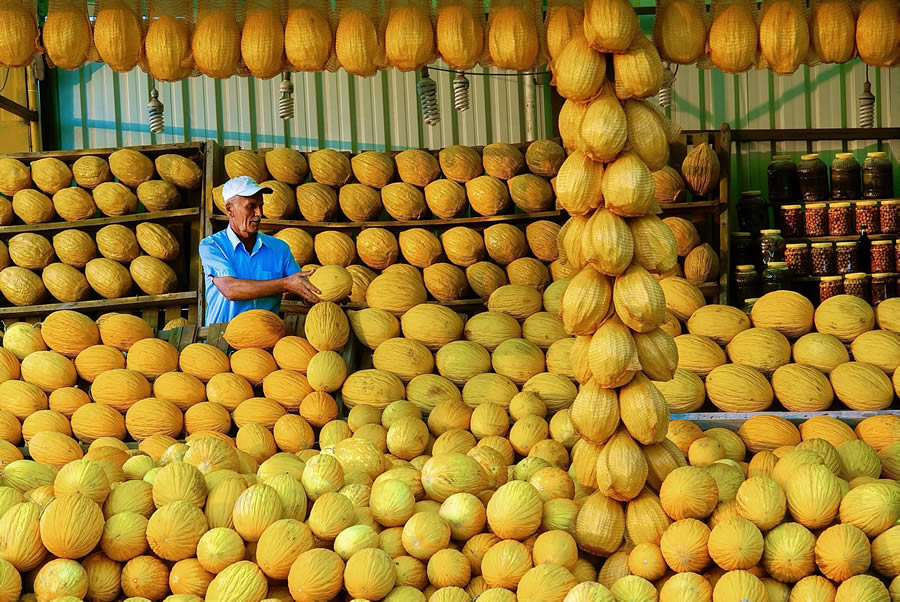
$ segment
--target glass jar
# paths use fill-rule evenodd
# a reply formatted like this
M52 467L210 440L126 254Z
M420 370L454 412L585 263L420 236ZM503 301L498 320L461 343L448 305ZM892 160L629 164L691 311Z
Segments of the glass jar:
M868 275L864 273L858 272L847 274L844 278L844 288L846 294L856 296L871 303L871 293Z
M823 243L813 243L810 253L811 273L817 276L829 276L836 273L835 262L835 252L833 244L828 241Z
M833 203L829 205L828 214L829 234L832 236L847 236L852 234L853 220L852 210L849 203Z
M764 294L779 290L789 290L791 287L791 273L784 261L774 261L769 263L762 275L762 293Z
M825 276L820 279L819 286L820 303L834 296L844 294L843 280L841 276Z
M767 229L760 232L760 255L763 268L773 261L784 262L785 242L779 229Z
M831 198L835 200L856 200L861 199L861 167L853 153L837 153L831 164L830 180L831 184Z
M790 155L774 155L767 169L768 183L768 193L770 202L774 204L782 204L796 202L798 198L797 187L797 168Z
M871 279L871 302L874 307L883 301L894 296L896 289L896 280L897 274L893 273L873 273Z
M732 235L732 258L736 265L749 264L756 264L756 252L750 232L734 232Z
M880 215L877 202L873 201L864 201L856 204L855 215L856 233L859 234L864 226L868 235L877 234L880 232Z
M881 232L885 234L898 234L898 222L897 218L898 200L882 200L880 208L880 220Z
M784 237L789 238L797 238L803 236L805 231L804 222L804 218L801 205L782 205L780 212L779 225Z
M872 273L887 273L894 272L895 268L895 254L893 241L889 240L878 240L871 243L871 269Z
M741 197L738 203L737 210L739 226L741 231L746 231L755 234L769 225L768 210L768 205L761 195L760 191L746 191L741 193Z
M855 272L858 266L857 247L856 242L839 242L836 246L835 258L836 262L836 273L843 275Z
M742 311L749 316L751 314L753 307L760 298L750 298L744 300L742 307Z
M735 275L735 283L736 303L740 304L749 298L755 297L759 295L760 282L758 273L753 265L737 265Z
M785 255L785 261L792 274L796 276L808 276L810 273L810 251L809 246L805 243L786 244Z
M827 205L822 202L817 204L809 204L805 205L805 227L806 235L810 237L824 236L828 234L828 216Z
M801 160L797 168L798 184L798 189L800 200L807 202L821 202L827 200L829 195L828 184L828 170L824 162L820 159L818 154L801 155Z
M862 198L869 199L878 199L891 198L893 194L893 171L891 161L885 152L869 152L863 163L862 170Z

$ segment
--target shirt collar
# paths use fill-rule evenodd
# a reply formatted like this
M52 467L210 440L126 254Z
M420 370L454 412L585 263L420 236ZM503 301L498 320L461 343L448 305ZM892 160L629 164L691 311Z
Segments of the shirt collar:
M237 249L239 245L243 248L243 243L229 225L226 229L228 239L231 244L233 249ZM264 242L262 233L257 233L256 241L250 254L251 256L259 251Z

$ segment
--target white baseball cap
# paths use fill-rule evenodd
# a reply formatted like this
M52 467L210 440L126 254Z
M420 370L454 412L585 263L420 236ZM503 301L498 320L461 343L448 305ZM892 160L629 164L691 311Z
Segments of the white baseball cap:
M273 189L266 187L262 187L252 178L248 176L238 176L227 181L223 188L223 199L227 201L235 196L250 197L260 192L267 194L273 193Z

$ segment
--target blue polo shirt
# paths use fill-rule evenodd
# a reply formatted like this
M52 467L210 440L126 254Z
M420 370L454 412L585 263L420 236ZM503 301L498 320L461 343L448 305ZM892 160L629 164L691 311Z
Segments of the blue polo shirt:
M231 228L228 228L204 238L198 247L205 278L206 308L206 324L223 323L229 321L237 315L251 309L263 309L278 313L280 309L281 295L260 298L255 300L231 301L220 292L213 282L213 277L230 277L253 280L271 280L289 276L300 271L287 243L274 237L259 232L252 252L248 253L243 244Z

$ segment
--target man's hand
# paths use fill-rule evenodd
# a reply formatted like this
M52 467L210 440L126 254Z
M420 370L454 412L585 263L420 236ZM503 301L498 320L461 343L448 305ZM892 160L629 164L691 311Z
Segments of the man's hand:
M296 294L305 300L311 303L316 303L320 302L319 294L322 292L306 279L313 274L315 270L306 270L294 274L285 279L285 291Z

